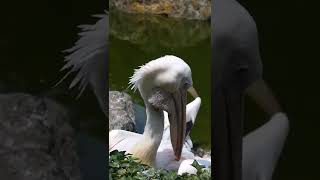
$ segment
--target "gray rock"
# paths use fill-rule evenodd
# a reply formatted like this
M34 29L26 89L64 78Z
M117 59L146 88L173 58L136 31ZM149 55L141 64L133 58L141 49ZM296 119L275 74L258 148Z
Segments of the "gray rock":
M49 99L36 97L24 94L10 94L6 95L0 95L0 175L1 179L14 180L81 180L78 157L76 153L74 134L73 130L68 123L66 111L62 106Z
M190 19L205 20L209 19L211 16L211 0L110 0L111 8L115 8L119 10L131 13L152 14L158 14L165 15L170 17Z
M111 11L110 14L112 17L109 22L110 26L110 35L115 38L120 40L127 41L133 44L138 48L143 51L149 53L154 53L159 51L159 49L170 49L190 47L196 46L205 40L210 39L211 33L211 24L206 21L190 21L164 17L165 16L146 16L142 14L134 14L125 13L118 11Z
M131 97L127 94L123 92L113 91L109 91L109 130L118 129L120 129L134 132L136 131L135 124L135 119L133 107L133 103Z

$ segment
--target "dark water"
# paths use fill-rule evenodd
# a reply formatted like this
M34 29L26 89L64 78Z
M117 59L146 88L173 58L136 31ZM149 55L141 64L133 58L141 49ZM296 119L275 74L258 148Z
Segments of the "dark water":
M211 52L210 35L211 31L209 22L197 21L188 21L180 19L172 19L161 16L135 15L118 12L110 12L110 59L109 86L113 90L125 91L132 95L136 103L143 105L142 100L138 92L135 93L128 88L129 77L132 76L135 69L151 60L158 58L165 55L175 55L185 60L191 67L194 85L202 100L201 108L197 117L194 129L190 132L193 140L209 148L211 140L211 105L210 101L211 85L210 79L211 67Z

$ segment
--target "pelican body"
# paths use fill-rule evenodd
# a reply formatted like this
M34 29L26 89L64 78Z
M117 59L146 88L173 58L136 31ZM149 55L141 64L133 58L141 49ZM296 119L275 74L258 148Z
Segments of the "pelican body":
M140 159L142 163L152 166L156 166L156 158L161 158L156 154L162 140L164 125L164 115L163 111L167 111L170 124L170 138L175 160L178 161L181 159L181 155L185 138L186 126L186 113L187 91L193 86L190 67L180 58L173 56L165 56L151 61L137 69L129 81L132 86L132 89L138 89L144 101L147 117L146 124L142 135L130 132L118 130L109 131L109 151L116 150L125 151Z

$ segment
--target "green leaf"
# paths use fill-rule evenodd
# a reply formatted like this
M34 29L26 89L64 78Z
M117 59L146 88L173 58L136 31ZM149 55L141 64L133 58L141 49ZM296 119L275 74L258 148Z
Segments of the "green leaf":
M211 171L206 170L195 161L191 164L198 170L197 175L193 175L185 174L178 176L176 171L168 171L164 169L156 169L140 163L141 161L129 154L127 154L123 151L119 151L115 150L115 151L110 152L109 163L109 179L120 180L160 180L158 179L165 180L207 180L211 179Z
M193 161L192 166L196 168L197 170L198 171L199 171L206 166L203 166L199 165L197 161L195 159L194 162Z

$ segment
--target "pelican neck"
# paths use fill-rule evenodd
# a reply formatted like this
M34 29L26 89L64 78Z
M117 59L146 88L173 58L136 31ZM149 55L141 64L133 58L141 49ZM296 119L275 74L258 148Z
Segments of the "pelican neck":
M148 104L146 104L146 111L147 117L146 124L145 126L143 135L146 139L151 141L156 147L157 150L161 142L163 133L164 123L164 116L162 111L157 111L154 109Z

